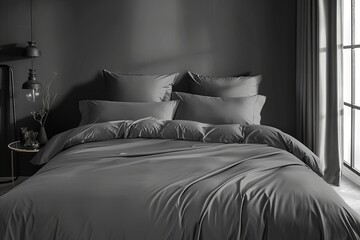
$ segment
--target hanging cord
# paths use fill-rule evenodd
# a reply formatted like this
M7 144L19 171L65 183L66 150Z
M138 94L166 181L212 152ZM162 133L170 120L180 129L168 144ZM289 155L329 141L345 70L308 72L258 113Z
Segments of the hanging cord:
M32 0L30 0L30 32L31 38L30 36L30 41L33 41L33 13ZM33 57L32 59L31 57L31 68L34 69Z
M30 29L31 33L30 31L31 35L31 39L30 37L31 41L33 41L33 22L32 7L32 0L30 0Z
M14 74L13 70L10 66L6 65L0 65L0 68L6 68L8 69L8 73L10 84L11 92L12 106L13 124L14 137L14 141L17 141L17 130L16 121L17 121L15 104L14 89L15 89L14 84ZM0 184L5 184L13 182L11 181L16 181L18 178L18 172L17 170L17 175L14 180L2 181L0 181Z

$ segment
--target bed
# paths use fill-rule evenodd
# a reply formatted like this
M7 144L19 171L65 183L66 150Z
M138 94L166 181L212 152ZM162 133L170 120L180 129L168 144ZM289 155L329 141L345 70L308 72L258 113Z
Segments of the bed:
M35 164L45 164L36 174L0 198L0 239L12 240L71 239L78 240L117 239L242 239L246 240L265 239L273 240L286 239L360 239L360 218L323 179L319 158L295 138L275 128L257 124L259 116L255 110L256 104L264 102L264 98L251 96L244 99L215 99L176 93L172 97L173 101L138 104L118 102L88 101L79 103L82 116L81 125L54 136L31 161ZM226 110L219 115L210 111L219 100L221 109L226 100ZM233 111L229 115L228 101L233 101L230 107L242 105L240 112ZM148 117L140 115L148 111L161 117ZM135 111L139 105L142 111ZM251 111L246 107L251 104ZM206 105L209 99L211 106Z

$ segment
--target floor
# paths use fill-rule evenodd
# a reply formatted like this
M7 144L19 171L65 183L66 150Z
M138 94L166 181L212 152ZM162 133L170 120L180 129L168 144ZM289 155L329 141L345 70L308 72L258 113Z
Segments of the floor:
M344 176L342 179L342 183L340 187L333 187L338 194L360 215L360 186L357 185ZM0 185L0 196L11 190L11 183L9 184ZM16 181L16 186L27 179L27 177L18 177L20 178Z
M342 182L340 187L333 187L338 194L343 198L348 205L350 205L360 216L360 186L358 185L357 185L347 178L346 177L342 177Z

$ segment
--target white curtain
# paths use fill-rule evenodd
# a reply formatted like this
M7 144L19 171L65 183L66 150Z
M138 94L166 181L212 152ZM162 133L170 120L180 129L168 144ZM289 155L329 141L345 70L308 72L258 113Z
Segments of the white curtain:
M322 162L324 173L324 179L329 183L336 185L340 184L341 177L342 155L342 66L342 0L297 0L297 57L296 75L297 123L297 138L305 144L319 156Z

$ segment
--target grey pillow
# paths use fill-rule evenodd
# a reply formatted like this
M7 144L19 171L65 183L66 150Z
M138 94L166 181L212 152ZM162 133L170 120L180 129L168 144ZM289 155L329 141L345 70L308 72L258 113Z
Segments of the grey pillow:
M259 85L262 79L261 75L251 76L227 77L222 77L206 76L188 72L190 76L190 93L195 94L208 96L221 97L245 97L254 96L258 94Z
M89 100L84 100L79 102L79 107L81 114L81 120L80 125L110 121L125 120L137 120L143 118L149 117L153 117L159 119L168 120L172 120L177 107L179 102L177 101L155 102L149 102L145 103L137 102L115 102L111 101Z
M266 100L266 96L259 95L248 97L233 98L223 97L212 97L192 94L179 92L172 92L172 99L177 100L181 100L177 109L174 119L183 120L188 120L212 124L239 124L243 125L256 124L260 124L261 116L260 114L263 106Z
M172 90L172 86L176 79L179 74L155 75L129 74L117 74L104 69L103 74L105 81L105 89L107 94L106 99L113 101L136 102L145 102L156 101L154 102L169 101L170 99Z

